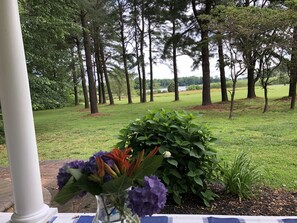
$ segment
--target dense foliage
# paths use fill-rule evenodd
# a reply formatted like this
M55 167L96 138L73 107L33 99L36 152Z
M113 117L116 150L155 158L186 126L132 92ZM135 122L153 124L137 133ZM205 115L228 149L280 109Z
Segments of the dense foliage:
M192 123L194 116L185 112L169 111L162 109L157 111L151 111L142 118L134 121L120 131L120 142L116 145L121 148L132 147L135 154L144 148L147 154L156 146L160 146L160 152L163 153L167 151L171 152L171 157L163 161L162 165L157 174L165 183L169 193L172 195L176 203L181 204L182 194L189 193L197 195L203 200L207 206L213 200L216 195L207 187L207 183L215 179L218 168L218 161L215 150L211 148L210 143L213 139L210 132L206 127Z
M32 103L32 106L33 110L41 110L59 108L64 106L68 104L70 100L70 88L68 85L51 80L46 77L38 77L33 75L29 75L30 87Z
M167 91L170 92L174 92L175 90L174 82L172 80L171 82L167 87Z
M248 96L256 97L254 90L256 82L270 70L276 66L275 62L283 61L287 64L289 73L277 73L289 79L291 84L295 83L296 69L293 62L296 47L297 33L294 37L294 27L296 27L296 0L284 1L188 1L133 1L129 0L117 1L103 0L95 1L83 0L67 1L56 4L52 2L18 0L27 62L28 73L37 77L47 78L51 83L51 89L57 89L52 86L58 84L63 90L68 89L70 82L73 86L73 93L68 92L67 96L57 97L40 99L32 104L35 109L53 108L64 105L71 95L75 95L75 105L79 97L78 86L82 85L86 109L90 100L91 110L95 112L97 101L102 104L107 103L106 98L113 104L113 94L128 96L128 103L132 103L131 95L139 94L140 102L146 102L147 91L153 92L157 88L167 88L174 78L175 100L179 100L177 86L202 85L202 105L211 104L210 82L221 82L222 94L227 91L225 82L230 78L230 71L236 60L232 59L226 47L228 45L240 54L243 66L246 70L243 74L248 76ZM179 73L179 68L183 66L177 58L183 55L187 55L193 60L192 70L197 70L197 76L187 77L180 77L188 74ZM161 80L159 74L155 70L155 64L166 64L171 70L172 78L167 80ZM210 62L213 58L218 61L217 65L220 77L210 74ZM265 69L260 66L261 62L267 55L271 55ZM31 89L33 95L32 100L43 90L35 87ZM53 105L39 105L41 101L47 101ZM202 65L202 73L197 69ZM149 101L153 101L152 93ZM136 91L130 89L134 87Z

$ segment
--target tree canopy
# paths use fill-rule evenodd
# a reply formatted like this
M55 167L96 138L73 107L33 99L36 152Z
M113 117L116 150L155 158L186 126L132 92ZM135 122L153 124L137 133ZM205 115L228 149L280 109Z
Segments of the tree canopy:
M179 69L183 64L177 64L177 57L181 55L188 55L193 61L193 70L197 70L197 77L193 77L198 84L202 83L203 88L202 97L202 105L211 104L210 83L214 78L209 71L209 59L218 59L220 66L221 87L226 81L224 68L231 65L227 50L226 43L240 54L248 77L248 90L254 97L253 88L261 76L259 65L263 56L268 53L289 65L291 89L296 88L295 80L296 68L293 61L296 57L296 46L294 32L296 28L296 14L297 5L296 0L282 1L211 1L189 0L185 1L147 0L138 1L126 0L74 0L61 2L57 4L52 2L19 0L19 4L26 56L34 109L45 109L59 107L85 99L85 103L90 100L92 113L98 112L94 107L98 103L106 103L106 97L113 104L113 94L122 94L127 95L128 103L132 103L132 96L138 91L133 91L134 81L139 93L139 102L146 102L146 92L149 88L152 93L155 85L153 79L160 79L157 73L153 72L153 66L158 63L168 64L172 71L172 79L174 80L175 100L179 100L177 87L188 83L179 76ZM202 66L202 77L198 77L198 69ZM163 84L164 80L158 84L166 88L170 83ZM121 82L121 90L115 87L117 82ZM149 99L153 102L153 92Z

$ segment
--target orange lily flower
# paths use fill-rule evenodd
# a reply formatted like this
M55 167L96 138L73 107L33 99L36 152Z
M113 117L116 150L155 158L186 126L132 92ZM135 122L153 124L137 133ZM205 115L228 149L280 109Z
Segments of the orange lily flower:
M114 170L112 170L112 169L108 164L104 163L104 168L107 173L111 175L111 177L115 178L118 177Z
M123 150L121 150L117 148L115 148L109 153L104 156L111 158L114 162L115 162L119 169L120 169L121 173L123 173L129 168L130 164L128 160L129 157L130 159L130 153L132 149L131 148L127 148Z
M120 175L121 174L120 171L115 163L113 163L113 167L112 165L114 171L115 171L117 175Z
M144 154L144 150L140 151L139 150L137 158L133 160L132 164L129 167L127 171L127 175L130 176L132 176L136 169L138 169L143 160Z
M101 157L96 157L96 163L98 168L98 172L97 172L99 177L102 178L103 178L105 174L104 167L104 162Z
M158 152L160 147L158 146L156 146L147 156L148 158L153 156Z

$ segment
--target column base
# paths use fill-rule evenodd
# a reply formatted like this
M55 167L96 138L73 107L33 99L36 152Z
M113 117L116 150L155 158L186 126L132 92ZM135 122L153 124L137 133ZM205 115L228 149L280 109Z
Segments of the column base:
M58 212L57 208L49 208L48 205L44 205L44 206L39 212L34 214L35 215L21 216L17 214L15 213L14 212L11 218L10 223L44 223L49 221L52 217L58 213Z

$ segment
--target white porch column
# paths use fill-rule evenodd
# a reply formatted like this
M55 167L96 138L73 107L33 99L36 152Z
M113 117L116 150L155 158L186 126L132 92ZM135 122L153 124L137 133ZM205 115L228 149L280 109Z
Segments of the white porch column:
M2 108L4 127L6 138L6 144L8 149L8 153L15 204L14 212L11 218L11 222L18 223L45 223L56 211L56 209L50 209L43 201L42 188L36 142L33 118L29 88L26 64L19 17L17 0L0 0L0 99Z

